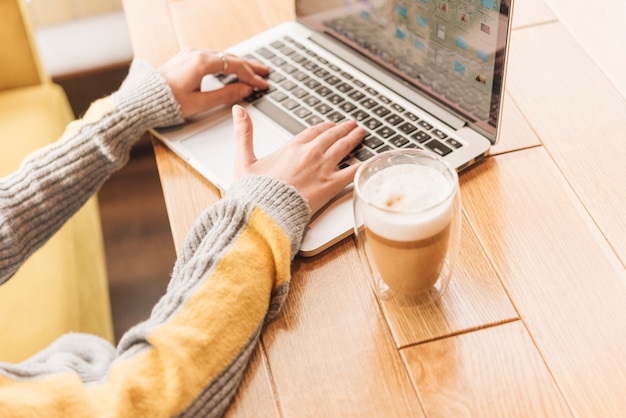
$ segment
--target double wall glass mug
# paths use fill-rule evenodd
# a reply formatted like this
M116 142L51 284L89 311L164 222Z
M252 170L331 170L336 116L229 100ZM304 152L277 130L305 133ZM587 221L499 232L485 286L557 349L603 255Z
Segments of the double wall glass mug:
M439 299L447 289L458 255L461 224L461 202L457 172L438 157L421 150L406 149L385 152L364 162L357 172L354 182L354 201L355 233L359 254L370 270L374 292L382 300L407 305L428 303Z

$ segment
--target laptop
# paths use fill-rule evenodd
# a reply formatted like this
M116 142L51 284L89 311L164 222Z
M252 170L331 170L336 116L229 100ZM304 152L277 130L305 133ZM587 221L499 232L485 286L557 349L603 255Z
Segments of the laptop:
M362 143L341 162L341 166L368 159L380 152L403 147L418 148L437 154L460 172L484 158L498 139L502 109L513 0L295 0L297 21L284 23L232 47L228 52L263 62L272 68L269 78L270 89L247 98L245 104L254 124L254 148L258 158L271 153L299 132L324 120L342 121L355 118L368 132ZM161 141L222 191L226 191L233 182L234 130L229 108L224 107L190 120L181 127L153 132ZM350 235L354 229L351 185L314 216L306 231L300 250L301 256L314 256ZM210 75L203 79L203 90L209 90L234 80Z

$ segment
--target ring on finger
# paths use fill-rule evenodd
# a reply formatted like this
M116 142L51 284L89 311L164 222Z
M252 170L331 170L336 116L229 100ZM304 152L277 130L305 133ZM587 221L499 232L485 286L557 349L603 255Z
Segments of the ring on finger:
M221 51L217 53L217 56L221 58L223 64L222 73L225 73L229 65L229 62L228 55Z

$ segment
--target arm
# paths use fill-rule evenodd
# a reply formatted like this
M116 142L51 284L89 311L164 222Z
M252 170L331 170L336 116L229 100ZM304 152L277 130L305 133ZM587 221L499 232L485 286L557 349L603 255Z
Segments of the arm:
M176 263L166 295L157 304L148 320L136 326L123 336L117 348L93 336L74 334L63 336L46 350L18 365L0 364L0 410L8 414L87 415L142 416L219 416L224 412L235 393L260 334L264 322L277 312L288 290L291 260L297 250L311 212L319 208L350 181L356 168L337 171L336 166L340 159L360 141L363 132L350 123L340 125L326 124L305 131L276 153L258 161L252 151L252 128L250 119L243 109L236 106L234 112L238 144L237 171L240 179L223 199L200 216L188 236ZM145 94L144 90L132 94L147 98L170 92L166 89ZM171 89L180 103L185 103L183 90ZM113 103L124 103L129 99L122 93ZM143 106L124 107L130 112Z
M268 83L260 76L269 70L264 66L232 56L229 72L238 76L240 82L209 93L198 91L202 75L219 72L223 67L222 59L213 54L185 49L167 62L158 73L144 62L135 61L132 65L129 75L118 92L93 104L82 119L71 123L60 140L26 158L17 172L0 180L0 285L9 279L27 258L53 235L98 189L109 176L127 162L130 148L148 128L176 125L184 122L184 118L224 103L234 103L250 94L253 88L266 88Z

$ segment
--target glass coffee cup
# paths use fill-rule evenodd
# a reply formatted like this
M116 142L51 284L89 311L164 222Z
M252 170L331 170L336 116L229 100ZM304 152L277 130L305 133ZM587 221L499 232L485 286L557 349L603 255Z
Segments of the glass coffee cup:
M364 162L357 172L354 182L354 202L355 234L360 255L371 271L373 290L380 299L401 304L420 304L435 301L443 295L451 278L459 249L461 217L461 204L457 172L438 157L425 151L413 149L405 149L385 152Z

